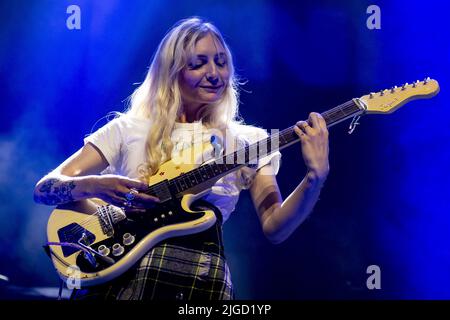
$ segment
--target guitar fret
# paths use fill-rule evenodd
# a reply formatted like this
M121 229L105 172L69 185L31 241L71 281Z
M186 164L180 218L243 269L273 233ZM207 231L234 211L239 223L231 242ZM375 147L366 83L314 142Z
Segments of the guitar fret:
M189 175L190 180L190 184L191 183L193 184L190 186L194 186L196 182L195 171L191 171Z
M269 137L265 139L262 145L264 147L259 150L258 155L261 155L264 151L264 156L268 155L268 154L272 153L272 138L274 137L270 136Z
M187 173L185 178L184 179L185 182L188 189L192 187L194 185L191 185L191 173Z
M210 169L211 173L211 176L212 178L215 174L213 168L211 164L209 164L206 166Z
M233 163L241 163L243 161L245 162L247 148L243 148L238 150L237 150L234 155L234 159Z
M201 182L202 182L206 181L208 176L207 175L203 168L201 167L199 167L198 170L201 177Z
M342 110L342 106L339 106L339 111L343 114L344 118L347 114Z
M251 146L252 153L250 154L252 155L251 159L252 163L254 161L258 161L260 153L261 147L262 144L261 144L258 142L254 144L252 148Z
M169 181L169 184L174 186L176 190L176 194L177 194L181 191L178 185L178 181L174 179L174 180Z
M191 188L192 187L191 182L190 174L186 174L185 178L184 179L185 185L186 183L187 188Z
M182 187L182 191L183 190L187 189L187 186L185 180L185 176L183 175L180 180L180 183Z
M157 197L163 202L172 198L172 195L170 191L170 181L166 180L164 180L154 185L148 189L146 193Z
M343 119L360 110L353 100L351 100L347 102L332 109L327 111L322 114L328 126L340 121L342 119Z
M194 169L196 170L193 170L193 174L195 181L197 184L200 183L201 179L201 175L199 174L198 169Z
M209 179L209 175L208 172L204 169L206 168L200 167L199 168L199 169L201 173L203 182Z
M222 164L221 167L221 173L225 173L227 170L227 164L225 163L226 164Z

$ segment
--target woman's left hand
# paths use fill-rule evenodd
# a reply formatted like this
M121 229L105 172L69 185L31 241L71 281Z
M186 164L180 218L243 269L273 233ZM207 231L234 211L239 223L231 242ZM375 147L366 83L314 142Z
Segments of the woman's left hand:
M304 161L308 171L308 178L309 178L318 182L324 182L329 172L329 162L328 157L329 151L328 132L326 123L322 116L318 113L313 112L309 114L308 122L302 121L297 122L294 128L295 131L299 137L301 142L301 149Z

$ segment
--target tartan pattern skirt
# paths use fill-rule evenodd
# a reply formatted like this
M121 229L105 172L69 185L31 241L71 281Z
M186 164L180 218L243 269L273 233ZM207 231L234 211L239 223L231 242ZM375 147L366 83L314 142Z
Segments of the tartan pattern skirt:
M216 224L204 232L192 235L171 238L162 242L151 250L140 260L138 264L119 277L105 284L81 289L74 289L71 295L71 300L231 300L235 299L230 271L225 258L222 233L222 224L221 219L217 219Z

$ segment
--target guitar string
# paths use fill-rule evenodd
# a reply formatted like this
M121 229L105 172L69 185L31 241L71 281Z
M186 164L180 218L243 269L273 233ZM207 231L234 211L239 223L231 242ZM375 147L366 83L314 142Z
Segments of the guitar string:
M99 212L97 211L88 218L78 225L69 230L72 232L77 232L83 230L87 227L93 226L93 225L97 226L101 226L101 222L99 216ZM196 174L202 176L200 172L198 172L198 168L190 172L186 173L191 182L195 183L196 182L198 183L197 179ZM224 156L224 158L228 157L231 155L236 156L240 152L242 153L248 150L245 148L243 148L238 150L234 153L229 154ZM152 191L155 191L156 194L163 189L159 184L151 187ZM280 133L275 134L275 138L280 135L285 133L289 131L289 127L287 130L284 130ZM267 141L263 140L261 144L267 143ZM154 193L148 191L144 193ZM271 138L274 139L274 135L272 135ZM229 171L228 169L224 172ZM188 184L185 182L186 186Z
M84 220L79 224L71 229L69 230L72 232L77 232L82 230L89 226L95 225L98 223L101 227L101 223L99 215L100 214L98 210L97 211ZM157 194L159 190L160 192L163 188L158 184L151 186L147 189L152 189L151 194ZM145 193L149 192L150 191L146 191Z
M230 158L237 159L242 158L242 155L246 159L250 149L258 147L265 147L266 150L269 143L271 144L273 140L281 137L285 138L286 135L293 133L293 127L290 127L276 134L273 134L265 140L263 140L225 155L220 159L222 164L226 161L222 161ZM171 180L177 188L180 186L181 191L187 190L191 187L189 182L196 182L198 183L196 175L204 177L206 176L200 170L206 170L207 166L213 173L217 173L216 168L211 168L217 163L213 163L198 167L190 172L186 173L187 176L179 176ZM359 109L352 100L351 100L343 104L328 111L323 113L324 118L328 118L328 120L338 120L343 117L336 117L337 114L342 113L347 116L359 110ZM219 168L219 174L231 170L231 169L223 171ZM212 178L207 174L206 177L208 179ZM254 158L247 160L250 162ZM189 179L188 183L185 179ZM186 187L183 187L183 183Z
M244 159L247 154L248 154L249 150L258 146L266 147L273 140L281 136L285 136L292 133L294 127L290 127L276 134L271 135L271 136L264 140L258 141L258 142L225 155L220 159L223 165L224 160L228 158L239 159L243 152ZM323 113L323 116L331 120L338 120L343 117L336 117L337 114L342 113L344 114L344 117L349 115L359 110L355 104L352 100L347 102ZM190 182L193 176L195 181L192 181L198 183L196 175L205 176L199 171L206 166L201 166L195 169L190 172L186 173L189 176L185 177L179 176L173 179L173 183L177 186L177 183L182 184L182 182L190 188L188 183L186 183L185 179L188 178ZM207 164L213 172L215 171L211 168L211 164Z
M272 140L281 138L279 136L285 136L292 133L294 126L285 129L262 140L235 151L222 157L222 159L232 156L234 159L239 158L239 153L243 154L245 160L247 155L252 147L254 148L262 146L267 148L270 141L271 145ZM356 108L354 103L352 100L322 113L322 116L330 119L331 120L337 120L342 117L335 117L339 113L343 113L344 117L350 115L345 111L356 111L360 109L352 110ZM88 227L97 226L101 227L101 223L98 210L95 213L78 225L69 230L72 232L76 232L84 230ZM148 194L157 194L164 189L162 187L159 183L148 188L150 189L144 193ZM195 175L198 174L201 178L202 174L198 171L201 166L187 173L192 182L195 182L199 183ZM171 180L176 180L180 178L179 176ZM231 171L233 168L224 171ZM271 153L276 151L271 149ZM253 158L247 160L250 162ZM208 177L209 180L212 177ZM174 181L174 182L176 186L176 181ZM213 172L215 171L211 168Z
M78 232L84 230L88 227L97 226L101 226L100 213L98 208L94 214L89 215L89 217L84 220L79 224L78 224L69 230L69 232ZM148 188L150 189L161 189L161 186L157 185L152 186Z

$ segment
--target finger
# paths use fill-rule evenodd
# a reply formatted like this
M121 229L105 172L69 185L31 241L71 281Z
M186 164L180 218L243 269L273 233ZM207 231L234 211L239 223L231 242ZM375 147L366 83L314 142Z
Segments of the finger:
M134 198L127 200L127 196L130 192L130 190L127 190L124 186L118 190L115 190L114 195L110 198L115 202L112 204L117 204L122 207L143 209L146 208L152 208L156 206L156 204L161 202L159 198L149 195L142 193L134 193Z
M150 195L144 192L140 192L135 188L125 189L127 188L120 188L118 193L124 193L120 196L122 196L125 198L131 193L135 196L131 199L136 202L151 203L160 202L160 200L157 196Z
M294 126L294 130L299 137L301 141L302 142L303 142L306 136L305 132L302 131L298 126Z
M317 129L321 129L322 127L319 117L321 117L321 115L315 112L311 112L309 116L309 122L313 128Z
M322 135L323 135L326 137L328 137L328 131L325 119L318 113L311 113L310 116L310 122L313 123L313 126L315 130Z
M138 206L134 199L128 200L127 197L128 190L124 189L126 188L121 188L121 190L115 190L112 195L109 196L111 203L117 206L122 207L130 208L135 207L142 207L142 205Z
M129 187L119 186L115 191L115 195L116 195L125 199L127 198L127 196L131 193L134 197L133 196L131 200L139 200L145 202L160 202L159 198L155 197L156 196L149 195L144 192L138 192L140 191L133 187ZM147 187L145 191L149 190L148 189Z
M326 125L325 123L325 125L322 129L322 131L326 138L327 137L328 137L329 134L328 129Z
M326 122L322 115L318 113L314 113L314 114L315 115L311 116L317 120L311 120L314 121L315 128L319 130L319 132L326 136L328 136L328 131Z
M306 121L300 121L296 124L305 134L310 135L314 133L313 127L312 129Z
M112 200L112 204L119 207L123 208L126 212L145 212L147 208L150 208L151 206L140 203L134 201L127 201L126 199L120 198L115 198Z
M161 202L160 199L154 196L145 194L143 193L138 193L135 198L134 201L139 202L152 204Z
M125 213L127 214L132 213L130 214L137 213L144 213L148 210L144 208L125 208Z
M147 191L149 187L147 184L139 180L135 179L129 179L127 178L125 182L126 187L130 188L128 189L134 188L139 191Z
M114 196L118 198L126 200L127 194L129 194L131 190L130 188L124 186L120 186L115 189L114 192Z
M117 195L113 195L115 196L111 196L108 202L113 205L119 207L123 208L128 206L126 199Z
M326 129L327 129L327 125L325 120L321 114L317 113L317 117L321 128Z

